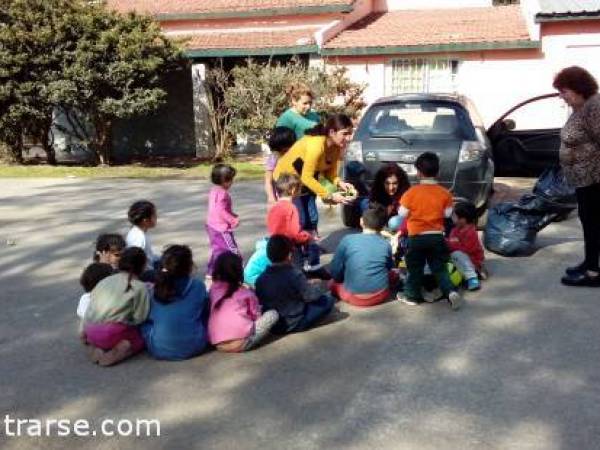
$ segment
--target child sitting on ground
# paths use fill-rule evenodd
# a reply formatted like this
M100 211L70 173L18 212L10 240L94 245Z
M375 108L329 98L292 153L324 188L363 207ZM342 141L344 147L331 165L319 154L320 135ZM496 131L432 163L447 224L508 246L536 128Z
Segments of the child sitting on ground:
M226 352L238 352L247 351L257 346L268 334L270 330L277 322L279 317L276 311L271 310L261 314L261 308L255 293L242 285L243 279L242 260L237 254L226 252L218 256L214 269L212 284L210 290L210 313L208 325L208 331L211 344L215 345L218 350Z
M132 204L128 211L128 219L132 226L126 236L126 244L128 248L133 247L141 248L145 252L146 258L146 265L145 270L141 277L142 281L154 282L155 272L159 265L160 257L154 254L148 231L156 227L157 221L157 211L155 206L152 202L145 200L140 200Z
M333 278L331 285L331 292L337 297L350 304L363 307L376 305L390 297L390 281L393 276L391 271L393 267L392 250L389 241L379 234L386 224L387 220L386 211L379 205L364 210L360 223L363 230L361 234L346 235L341 241L336 251L330 267L330 271Z
M139 278L146 266L146 256L142 248L132 247L124 251L119 262L119 273L114 274L100 281L92 291L90 303L83 318L83 330L86 341L90 346L90 356L92 361L102 366L109 366L117 363L143 350L144 341L137 326L144 322L148 316L150 305L149 295L146 286Z
M479 275L483 270L484 252L480 242L476 226L477 214L475 206L471 203L463 203L459 203L455 206L453 217L455 225L451 232L447 241L452 261L467 283L467 289L471 291L480 289Z
M220 254L229 251L242 257L233 234L233 230L239 225L239 220L237 215L233 213L231 196L228 192L233 183L236 173L236 169L230 165L222 164L216 164L212 169L211 176L211 180L214 185L209 192L206 227L211 249L211 255L207 267L207 279L209 280L213 273L216 260Z
M273 175L279 157L289 150L296 140L295 132L291 129L286 127L275 127L271 132L269 137L268 144L271 152L267 158L265 164L265 176L264 183L267 200L269 205L274 204L278 198L276 189L274 184Z
M161 261L161 268L156 277L148 320L140 327L148 351L154 358L168 360L184 360L200 354L207 346L206 328L208 316L208 297L204 283L192 276L194 269L192 253L189 247L182 245L174 245L167 248L163 254Z
M86 267L80 278L80 283L84 290L84 294L80 298L77 309L77 316L82 320L90 302L90 293L100 281L114 273L114 269L110 264L95 262Z
M398 294L398 299L412 306L423 302L421 290L425 264L429 265L432 273L436 278L443 296L448 299L454 311L460 307L461 299L460 295L450 281L446 265L448 261L448 250L444 236L444 219L452 216L453 200L451 193L446 189L438 184L435 179L439 172L439 158L435 153L425 152L418 157L415 165L417 169L417 175L420 181L418 185L413 186L401 197L398 215L407 218L408 236L408 242L405 260L408 273L403 294Z
M116 272L118 269L118 263L120 259L122 251L127 247L126 242L120 234L102 234L97 237L93 259L94 262L105 263L110 264Z
M274 333L281 334L304 331L310 328L331 312L335 300L331 295L323 293L317 285L309 282L303 272L292 265L293 242L283 235L272 235L269 240L267 246L267 256L272 263L256 281L256 292L264 310L274 309L279 315L279 319L276 325L272 329Z

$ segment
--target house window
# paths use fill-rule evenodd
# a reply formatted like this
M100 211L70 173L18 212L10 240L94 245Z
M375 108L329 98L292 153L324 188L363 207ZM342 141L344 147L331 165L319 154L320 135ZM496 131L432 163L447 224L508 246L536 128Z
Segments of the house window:
M426 59L420 58L412 59L400 59L392 60L391 65L391 81L388 85L389 89L389 94L393 95L412 92L415 93L427 93L456 92L456 76L458 72L459 61L446 59Z

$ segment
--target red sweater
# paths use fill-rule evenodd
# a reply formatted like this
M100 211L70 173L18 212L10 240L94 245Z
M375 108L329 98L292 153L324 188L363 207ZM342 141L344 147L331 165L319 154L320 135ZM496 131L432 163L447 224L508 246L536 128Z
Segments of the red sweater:
M460 228L456 227L453 228L447 241L448 246L451 252L456 251L462 251L468 255L476 268L480 270L484 259L484 253L478 235L477 230L475 225L470 224Z
M272 206L267 215L267 227L269 235L273 235L278 234L286 236L297 244L305 244L311 237L310 233L301 229L299 214L297 209L292 202L286 199L281 199Z

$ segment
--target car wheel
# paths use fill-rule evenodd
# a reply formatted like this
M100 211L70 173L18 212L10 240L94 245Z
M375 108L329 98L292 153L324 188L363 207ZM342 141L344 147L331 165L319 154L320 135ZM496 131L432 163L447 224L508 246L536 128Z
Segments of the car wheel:
M351 205L343 205L341 209L342 219L343 224L347 227L354 228L360 228L360 216L359 209L355 203Z

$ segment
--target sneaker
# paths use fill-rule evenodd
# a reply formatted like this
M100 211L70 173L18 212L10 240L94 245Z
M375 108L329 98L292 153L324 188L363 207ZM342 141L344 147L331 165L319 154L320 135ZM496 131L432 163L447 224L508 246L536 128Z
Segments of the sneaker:
M478 278L475 277L467 280L467 289L470 291L474 291L479 290L481 286Z
M397 300L403 303L408 305L415 306L420 304L424 301L419 299L414 299L406 297L404 294L399 292L396 296Z
M422 295L425 302L432 303L436 302L442 299L443 298L443 294L441 290L437 287L432 290L428 290L422 289Z
M448 300L451 306L452 310L457 310L460 308L462 301L461 295L456 291L451 291L448 297Z

